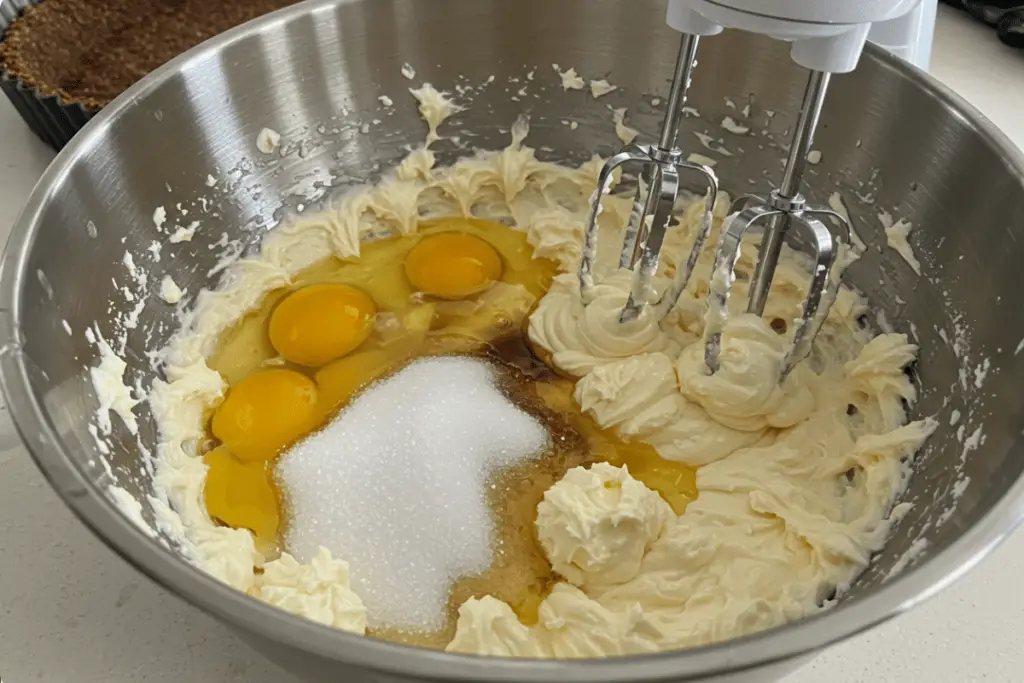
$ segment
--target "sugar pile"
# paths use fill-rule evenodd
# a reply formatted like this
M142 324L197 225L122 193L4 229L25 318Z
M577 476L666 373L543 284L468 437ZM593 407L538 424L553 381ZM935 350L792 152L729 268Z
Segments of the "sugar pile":
M350 563L353 588L367 606L369 626L432 632L443 627L448 593L454 579L485 570L492 562L493 523L486 496L489 477L497 469L540 455L548 443L547 432L539 422L516 407L497 389L494 365L478 359L449 357L420 360L365 392L323 430L295 446L278 462L277 473L289 505L290 519L285 541L289 551L302 562L309 562L321 545Z

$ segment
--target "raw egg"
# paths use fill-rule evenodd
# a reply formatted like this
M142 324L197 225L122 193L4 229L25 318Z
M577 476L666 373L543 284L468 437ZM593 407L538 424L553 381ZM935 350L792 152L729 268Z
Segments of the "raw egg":
M681 463L670 461L657 457L638 465L635 472L633 467L629 468L632 475L650 489L660 494L677 515L682 515L688 504L698 497L698 491L696 481L696 471L692 468Z
M305 366L318 367L354 351L368 338L373 329L377 309L375 303L367 294L352 286L340 284L317 284L302 288L283 299L271 315L269 326L270 340L276 351L287 360Z
M527 593L524 598L512 606L513 610L521 623L526 626L535 626L539 621L539 613L541 605L551 592L553 584L546 587L540 592L532 590Z
M208 514L224 524L237 529L249 529L260 539L271 542L276 539L280 525L280 504L278 492L273 480L270 462L244 462L236 459L226 447L220 446L208 453L204 459L209 468L204 487L204 497Z
M229 389L227 396L214 413L210 430L235 456L244 461L266 461L274 459L280 452L314 429L318 420L317 404L318 396L316 384L309 378L297 372L283 369L271 369L254 373Z
M501 278L503 267L501 257L495 248L484 239L463 232L442 232L424 238L408 254L405 261L405 270L410 283L418 290L439 298L455 300L470 296L483 290Z
M666 501L677 515L683 514L687 505L698 497L695 469L687 465L662 458L654 447L640 442L623 442L613 435L605 442L604 447L611 446L612 452L606 459L615 466L626 466L633 477L658 494ZM592 437L591 441L592 447L595 441Z
M315 376L320 395L320 403L324 410L330 412L344 405L357 393L374 381L386 374L403 360L404 356L382 349L365 350L340 359L320 369Z

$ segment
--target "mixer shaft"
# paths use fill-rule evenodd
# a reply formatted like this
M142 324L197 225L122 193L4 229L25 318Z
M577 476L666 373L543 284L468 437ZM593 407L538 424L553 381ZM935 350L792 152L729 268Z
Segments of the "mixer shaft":
M696 56L700 38L695 35L683 34L681 40L671 86L666 105L666 116L661 133L658 149L666 153L676 147L680 124L683 115L682 111L696 62Z
M667 163L672 161L672 153L677 141L687 91L695 64L696 53L699 43L699 36L683 34L680 45L671 86L666 105L666 116L664 120L657 148L653 149L653 159ZM632 269L641 259L648 236L648 229L645 221L637 219L634 232L634 220L631 220L626 233L620 260L620 267ZM650 189L642 207L643 217L655 215L661 182L656 171L657 167L648 164L642 176L643 183Z

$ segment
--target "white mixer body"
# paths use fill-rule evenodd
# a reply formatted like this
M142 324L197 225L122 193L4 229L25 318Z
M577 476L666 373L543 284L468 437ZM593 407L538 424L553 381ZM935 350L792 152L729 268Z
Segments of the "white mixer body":
M927 67L935 15L936 0L671 0L667 23L677 30L698 35L711 35L726 27L758 33L793 43L792 54L793 60L810 70L831 72L848 72L855 68L869 34L875 42L922 67Z
M909 13L921 0L694 0L689 4L701 7L702 12L722 11L724 17L737 12L750 16L778 20L787 20L798 23L831 24L855 24L874 23L892 19Z

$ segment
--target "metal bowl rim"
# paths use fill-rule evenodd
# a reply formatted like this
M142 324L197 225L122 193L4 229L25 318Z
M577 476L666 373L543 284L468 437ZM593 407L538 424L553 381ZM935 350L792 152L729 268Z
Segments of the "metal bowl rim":
M342 632L292 615L232 589L160 546L125 518L74 461L66 457L59 445L59 434L32 392L25 352L19 351L21 311L19 296L41 216L72 167L100 143L105 130L167 80L245 38L298 18L360 0L313 0L282 9L224 33L183 54L143 78L104 109L59 153L36 185L13 228L0 267L0 310L4 345L0 355L0 382L14 422L34 461L69 508L104 543L147 576L208 613L251 634L326 658L370 670L429 679L467 681L521 681L563 683L588 683L596 681L680 680L749 669L810 655L905 612L955 581L989 554L1024 519L1024 477L1018 479L985 516L946 549L906 571L854 603L771 630L732 641L680 651L613 659L561 661L487 658L420 649ZM916 83L999 153L1008 171L1024 182L1024 156L1007 136L965 100L931 76L869 44L865 57ZM1018 441L1011 457L1024 457L1024 449Z

